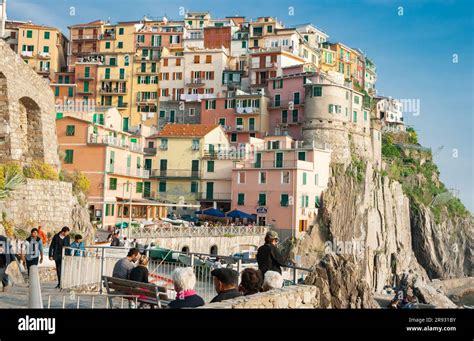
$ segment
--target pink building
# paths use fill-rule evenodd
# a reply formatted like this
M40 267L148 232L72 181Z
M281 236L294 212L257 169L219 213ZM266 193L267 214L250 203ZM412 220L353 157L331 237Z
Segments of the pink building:
M298 141L303 139L302 134L302 129L304 118L304 95L305 97L304 84L313 80L316 84L317 73L305 71L305 65L294 65L282 69L283 73L281 76L269 79L267 89L267 94L270 98L271 102L269 110L269 114L270 134L281 135L289 135Z
M257 214L257 223L261 225L270 225L280 233L281 238L292 237L300 237L315 224L315 220L321 201L321 193L327 186L329 175L329 165L331 157L331 151L323 148L317 148L312 145L306 145L287 136L267 136L264 140L252 161L236 163L232 173L232 208L251 214Z
M201 124L220 124L227 133L231 144L244 144L249 143L250 138L262 138L269 133L269 116L268 112L269 98L260 94L248 94L243 93L230 97L219 97L202 100L201 105Z

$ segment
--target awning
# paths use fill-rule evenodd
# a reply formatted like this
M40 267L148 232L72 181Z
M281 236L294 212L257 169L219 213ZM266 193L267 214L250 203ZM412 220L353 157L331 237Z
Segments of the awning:
M225 217L225 214L221 211L213 208L209 208L204 210L194 212L197 214L204 215L206 215L216 217Z
M236 219L244 219L255 220L255 216L251 215L239 210L232 210L234 211L230 211L225 215L228 217Z

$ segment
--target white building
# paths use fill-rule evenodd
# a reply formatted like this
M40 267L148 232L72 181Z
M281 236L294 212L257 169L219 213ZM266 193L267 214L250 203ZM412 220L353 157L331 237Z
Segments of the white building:
M404 122L402 110L403 108L402 103L398 100L388 97L376 97L377 104L376 107L377 112L377 116L382 122L384 128L394 131L405 131L405 127Z

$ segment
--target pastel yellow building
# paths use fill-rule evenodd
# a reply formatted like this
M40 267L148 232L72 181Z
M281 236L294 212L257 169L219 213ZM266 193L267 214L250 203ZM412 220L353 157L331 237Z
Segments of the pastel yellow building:
M29 65L40 75L53 81L57 72L65 71L68 40L58 29L51 27L37 25L29 23L26 23L21 25L17 26L18 52L24 61Z
M232 158L220 158L219 155L228 155L229 147L229 142L225 132L220 125L188 124L167 124L160 132L147 138L145 167L151 169L152 191L152 198L168 203L183 204L199 204L204 207L211 207L215 205L224 211L230 209L231 193L231 178L233 163Z

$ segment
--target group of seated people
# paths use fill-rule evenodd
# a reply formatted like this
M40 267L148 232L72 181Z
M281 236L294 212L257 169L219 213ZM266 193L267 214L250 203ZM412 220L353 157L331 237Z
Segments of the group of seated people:
M246 296L268 291L274 289L283 287L283 277L279 272L269 270L264 273L257 269L251 268L247 268L242 271L239 285L239 273L233 269L227 268L218 268L211 271L215 290L217 294L211 301L211 303L220 302L242 296ZM177 297L167 305L171 309L187 308L195 308L205 304L203 298L199 296L195 290L196 280L196 275L191 267L177 267L172 274L172 278ZM148 267L149 258L145 255L141 255L138 249L132 247L129 251L126 257L117 261L114 267L112 276L116 278L126 279L137 282L148 283L149 272Z
M239 273L233 269L227 268L219 268L213 270L211 273L217 295L212 299L210 303L216 303L242 296L246 296L268 291L274 289L283 287L283 278L281 274L275 271L267 271L264 276L259 269L249 268L243 270L239 285ZM196 277L192 268L187 267L177 268L173 271L172 277L177 295L175 300L169 303L168 307L173 309L186 308L195 308L205 304L204 300L198 295L194 289L196 282Z

